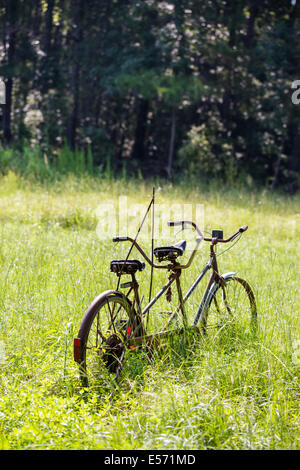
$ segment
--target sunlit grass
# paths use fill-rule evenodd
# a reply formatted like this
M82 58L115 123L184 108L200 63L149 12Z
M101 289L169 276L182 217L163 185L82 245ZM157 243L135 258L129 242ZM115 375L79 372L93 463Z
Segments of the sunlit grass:
M126 194L130 201L147 205L151 197L152 185L141 182L113 182L85 177L80 179L70 178L43 186L23 180L10 173L0 183L0 339L5 347L5 362L0 365L0 447L16 449L67 449L71 448L156 449L248 449L299 448L299 364L293 343L300 339L299 326L299 198L246 189L222 188L216 185L183 186L179 187L156 182L157 201L165 204L198 202L204 205L205 229L222 228L227 236L244 223L249 224L249 230L234 248L219 258L220 272L236 271L250 282L256 295L258 305L259 327L257 336L242 335L234 336L230 330L202 340L182 337L149 359L142 354L133 354L126 363L120 388L111 404L107 396L91 391L88 395L80 389L77 368L72 358L72 341L78 330L84 311L97 294L116 285L116 278L109 270L110 261L125 256L128 246L113 244L110 239L100 241L96 233L97 218L94 212L100 204ZM208 258L208 246L204 244L190 270L182 274L183 290L186 290ZM150 269L137 275L147 300ZM201 294L201 288L188 304L188 314L191 319L197 308ZM164 300L153 308L152 315L158 315L158 310L169 310L176 305L175 291L171 306ZM165 273L155 273L154 291L165 281ZM150 244L146 243L145 249L149 252Z

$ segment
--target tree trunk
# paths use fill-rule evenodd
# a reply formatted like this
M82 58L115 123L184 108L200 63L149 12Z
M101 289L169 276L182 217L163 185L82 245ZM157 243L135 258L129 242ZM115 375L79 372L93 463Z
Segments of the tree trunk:
M292 171L300 173L300 135L298 132L295 136L293 143L291 156L290 159L290 168Z
M7 65L8 66L9 74L5 84L6 86L6 103L3 108L3 132L4 146L10 143L12 139L11 124L11 119L12 101L14 78L14 74L13 70L16 46L16 38L18 6L18 0L9 0L6 7L7 15L7 27L9 32L8 35Z
M255 22L258 15L259 9L258 4L259 6L259 4L258 0L250 0L250 14L247 25L247 31L245 41L245 45L248 50L251 46L254 38L254 34Z
M75 150L76 136L76 131L78 123L78 113L79 91L79 66L76 62L72 67L71 78L71 85L72 103L72 107L69 113L68 118L67 139L68 145L73 151Z
M3 108L3 131L4 145L6 145L10 143L12 139L11 126L11 114L12 100L13 80L14 79L10 78L6 81L6 103Z
M139 100L137 119L134 143L132 153L132 158L136 160L141 163L144 162L145 156L145 142L147 127L147 119L149 108L149 101L143 98Z
M278 180L280 167L281 165L281 154L279 154L277 158L277 160L275 166L274 175L273 180L271 185L271 189L274 189L276 187Z
M52 31L53 21L53 11L55 3L55 0L48 0L47 5L47 9L45 19L45 24L44 45L44 50L47 58L49 56L51 48Z
M168 164L166 170L167 171L168 179L170 179L172 175L172 171L174 152L175 141L176 129L176 118L175 109L173 109L172 113L171 128L170 141L169 145Z
M82 40L83 32L83 0L74 0L71 4L72 11L74 11L74 15L75 29L73 43L73 58L74 62L71 68L71 86L72 106L68 116L67 137L67 142L69 147L73 150L75 150L76 140L76 134L78 123L79 97L80 62L80 54L79 47Z

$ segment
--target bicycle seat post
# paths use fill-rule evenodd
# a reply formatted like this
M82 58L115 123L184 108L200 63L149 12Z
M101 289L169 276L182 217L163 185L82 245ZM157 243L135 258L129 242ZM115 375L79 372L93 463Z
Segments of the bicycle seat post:
M139 285L136 279L135 274L136 273L132 273L131 275L132 281L132 286L134 293L134 299L133 306L135 301L137 305L137 313L141 313L140 299L139 296Z
M210 256L212 260L212 267L214 271L218 273L218 266L216 256L216 254L214 250L214 247L217 243L217 238L215 237L213 238L212 238L210 246Z

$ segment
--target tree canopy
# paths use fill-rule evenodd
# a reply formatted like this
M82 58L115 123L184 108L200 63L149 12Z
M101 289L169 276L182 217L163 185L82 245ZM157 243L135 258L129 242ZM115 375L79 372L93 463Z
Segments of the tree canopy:
M6 84L6 104L1 106L1 138L3 147L24 148L28 143L39 146L50 160L55 160L58 150L66 145L73 151L80 149L91 152L95 168L109 159L117 173L125 166L134 174L138 169L145 175L158 175L170 177L178 172L215 176L244 174L265 184L286 186L292 190L297 189L300 167L300 106L292 103L292 83L300 77L300 2L272 0L166 0L0 0L0 75Z

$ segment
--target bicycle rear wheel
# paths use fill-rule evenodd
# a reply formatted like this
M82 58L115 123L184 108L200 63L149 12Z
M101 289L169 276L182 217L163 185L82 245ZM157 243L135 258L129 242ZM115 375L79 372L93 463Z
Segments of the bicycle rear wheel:
M96 387L111 389L114 380L118 375L122 367L125 357L126 352L130 347L128 343L131 338L140 334L140 319L136 314L127 298L121 293L114 291L107 291L95 299L88 309L82 322L78 336L74 341L74 356L75 354L75 342L78 341L80 345L80 357L76 359L79 365L80 378L83 386Z
M223 328L227 325L233 325L235 329L244 332L252 331L255 329L257 320L257 312L255 298L252 289L246 280L233 276L223 281L223 285L219 284L216 290L208 300L208 304L200 318L202 329L206 332L213 330L219 330Z

